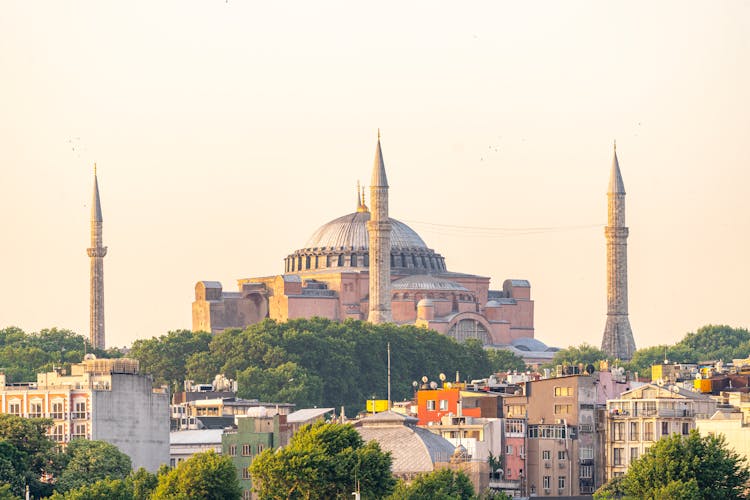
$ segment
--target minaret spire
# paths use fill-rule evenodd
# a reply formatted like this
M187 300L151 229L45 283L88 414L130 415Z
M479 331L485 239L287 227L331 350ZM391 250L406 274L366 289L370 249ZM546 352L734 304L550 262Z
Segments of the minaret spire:
M90 258L90 324L89 341L94 348L105 349L104 304L103 281L103 259L107 252L107 247L103 246L103 220L98 185L96 163L94 169L94 182L92 200L90 228L91 247L86 250Z
M391 232L391 225L388 208L388 185L380 141L380 131L378 128L378 137L371 181L370 190L371 215L367 225L369 236L369 310L368 321L372 323L381 323L392 322L391 299L391 274L390 270L391 248L390 236Z
M615 141L608 191L608 224L604 231L607 243L607 319L602 344L602 350L610 356L622 360L630 360L635 352L635 343L628 315L627 264L627 239L629 231L625 224L625 189L621 174L617 154Z

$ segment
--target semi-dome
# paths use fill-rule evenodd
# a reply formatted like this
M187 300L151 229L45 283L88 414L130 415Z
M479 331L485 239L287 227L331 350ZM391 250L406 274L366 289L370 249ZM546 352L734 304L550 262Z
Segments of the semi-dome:
M428 275L412 275L393 281L392 286L392 290L420 290L443 291L461 291L468 292L469 290L463 286L455 282L434 276Z
M325 224L315 231L304 247L308 249L323 249L328 248L337 249L341 248L364 249L369 248L369 237L367 229L367 223L370 219L370 211L360 211L337 218ZM407 225L397 220L391 218L391 249L402 249L427 248L426 244L416 232Z

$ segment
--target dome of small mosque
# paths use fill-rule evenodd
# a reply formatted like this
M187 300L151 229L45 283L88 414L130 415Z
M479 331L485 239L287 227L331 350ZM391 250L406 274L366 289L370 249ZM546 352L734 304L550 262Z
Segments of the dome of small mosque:
M336 249L344 248L359 249L369 249L369 237L367 229L367 223L370 219L370 211L358 211L335 219L325 224L315 231L306 244L304 248L311 249L323 249L327 248ZM391 248L395 250L404 249L427 248L426 244L416 232L407 225L397 220L390 218L392 227L391 236Z

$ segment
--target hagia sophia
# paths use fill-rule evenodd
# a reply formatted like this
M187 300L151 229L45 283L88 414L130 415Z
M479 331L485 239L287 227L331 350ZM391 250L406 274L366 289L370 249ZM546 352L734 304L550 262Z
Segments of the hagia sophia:
M389 322L422 326L459 340L478 339L487 347L502 347L527 353L547 351L547 347L534 338L534 304L529 281L522 279L505 279L501 289L490 289L490 277L448 270L444 257L426 244L416 231L388 215L388 185L379 136L370 189L370 209L366 204L364 193L357 188L355 211L334 219L315 230L303 247L290 253L284 260L283 274L238 279L238 291L224 291L222 284L215 281L199 281L195 287L195 300L192 305L192 329L216 333L228 328L242 328L268 318L280 321L317 316L339 321L349 318L374 322Z
M357 187L355 211L334 219L317 229L302 248L294 251L284 258L284 274L238 279L238 291L224 291L221 282L200 280L195 286L195 299L192 305L192 330L215 333L231 328L243 328L269 318L279 321L301 318L320 317L338 321L350 319L424 327L461 341L478 338L485 347L510 350L530 364L549 362L557 350L534 338L534 304L529 281L522 279L505 279L501 289L490 289L490 277L448 270L444 257L428 246L411 227L389 216L388 186L379 133L370 186L370 208L366 204L364 191ZM607 317L601 349L613 359L630 360L636 348L628 314L627 259L628 228L625 224L625 191L615 145L608 189L607 225L604 229L607 251ZM87 249L90 260L90 343L105 348L104 313L103 260L108 251L102 240L103 222L95 167L91 219L91 247Z

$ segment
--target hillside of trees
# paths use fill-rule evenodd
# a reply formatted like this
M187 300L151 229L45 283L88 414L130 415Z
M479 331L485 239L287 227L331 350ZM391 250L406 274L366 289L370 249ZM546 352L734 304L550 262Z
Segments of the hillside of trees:
M449 337L414 326L374 325L359 321L336 322L319 318L294 320L282 323L268 320L244 329L231 329L212 336L203 332L176 331L160 337L135 341L129 356L140 359L142 371L154 373L156 382L176 388L186 379L207 383L220 373L239 382L239 396L273 402L294 402L300 407L317 406L338 407L343 405L353 411L364 408L365 401L374 396L379 399L387 398L387 345L390 344L392 397L396 401L413 397L413 381L420 381L424 375L435 381L442 372L452 381L458 371L461 380L485 377L492 372L502 370L522 370L526 367L521 359L505 351L487 351L476 341L459 344Z
M414 326L378 325L350 320L341 323L314 317L281 323L270 320L242 329L231 329L215 335L185 330L172 331L159 337L136 340L127 356L140 360L142 372L152 374L156 385L168 385L173 390L181 390L184 379L209 383L217 373L238 380L241 397L258 399L271 402L292 402L300 407L317 406L344 407L353 412L363 408L365 401L373 397L385 399L387 389L387 345L390 344L392 397L395 401L412 398L412 383L426 376L433 381L442 372L452 381L458 371L461 381L485 377L494 371L525 370L524 361L507 351L484 350L476 340L459 344L449 337ZM0 365L9 382L34 381L38 372L51 370L53 365L64 366L81 361L87 351L106 357L117 357L123 354L117 349L102 351L91 348L84 337L67 330L54 328L27 334L14 326L0 330ZM692 362L750 357L750 333L747 329L721 325L705 325L673 345L660 345L637 350L631 361L619 365L647 377L651 365L662 361L665 355L672 362ZM549 366L560 364L597 364L607 356L598 348L584 343L558 351Z

